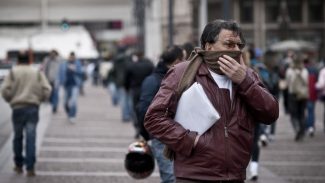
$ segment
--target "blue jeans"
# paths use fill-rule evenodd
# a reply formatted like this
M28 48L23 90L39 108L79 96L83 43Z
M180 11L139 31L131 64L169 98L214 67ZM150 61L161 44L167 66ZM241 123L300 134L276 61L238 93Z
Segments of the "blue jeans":
M39 108L36 106L30 106L32 107L27 107L16 109L13 110L12 117L14 133L13 145L14 155L14 161L16 166L21 167L25 164L26 164L26 169L29 170L33 170L36 159L36 130L37 124L39 120ZM23 153L23 132L25 129L26 139L26 157L25 159L22 153Z
M307 128L312 127L314 127L315 117L315 102L311 101L308 101L307 104L307 110L306 125Z
M118 105L120 101L119 102L120 98L119 100L120 97L117 90L116 84L113 82L109 82L107 87L110 95L111 95L112 104L115 106L117 106Z
M66 86L65 89L65 110L69 118L73 118L76 117L77 109L77 101L79 93L79 87L77 86Z
M56 112L59 100L59 88L54 85L56 84L52 83L51 84L52 89L50 97L50 104L51 102L53 112Z
M152 142L151 149L155 158L157 161L159 169L161 181L161 183L174 183L175 181L174 173L173 168L173 162L165 158L164 154L163 156L164 147L165 145L158 140L156 139L152 139Z
M133 112L132 103L132 99L130 95L125 89L121 87L122 88L118 88L118 92L120 97L120 101L122 112L122 120L126 122L132 119Z

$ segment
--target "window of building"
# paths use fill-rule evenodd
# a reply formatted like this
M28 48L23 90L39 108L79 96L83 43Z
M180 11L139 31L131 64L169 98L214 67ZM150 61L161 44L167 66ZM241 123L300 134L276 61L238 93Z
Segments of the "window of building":
M244 1L240 1L240 21L243 23L252 23L253 21L253 0L246 0Z
M290 19L291 22L302 22L302 0L288 0L287 2L287 6L288 12Z
M324 19L324 8L323 10L324 5L324 1L322 0L309 0L308 3L308 17L310 22L322 22Z
M280 0L274 0L270 1L266 1L265 4L265 18L267 23L272 23L277 22L279 16L280 10Z

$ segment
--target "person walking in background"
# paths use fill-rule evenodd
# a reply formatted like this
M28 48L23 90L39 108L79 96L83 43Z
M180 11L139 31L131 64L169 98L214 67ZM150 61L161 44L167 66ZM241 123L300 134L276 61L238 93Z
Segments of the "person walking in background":
M159 90L148 109L145 118L144 126L148 132L167 146L169 150L169 157L174 159L174 171L177 183L197 183L207 181L230 182L243 183L246 178L246 170L251 154L254 128L257 122L269 124L275 121L279 115L279 108L277 100L270 94L259 79L258 74L244 64L241 52L245 45L245 40L238 24L232 21L214 20L206 25L201 36L201 49L196 49L196 53L190 62L183 62L172 67L168 72L162 82ZM202 101L201 106L208 105L216 110L220 117L213 115L215 120L213 125L200 135L197 131L186 129L174 120L175 115L178 111L178 100L182 93L194 83L203 89L209 103ZM200 123L209 119L205 119L203 114ZM197 111L192 111L191 115L196 115ZM187 100L193 100L190 95Z
M319 97L321 101L322 101L324 105L323 118L323 130L325 134L325 66L323 66L323 67L320 71L318 77L316 85L315 85L318 92ZM322 61L325 62L325 59Z
M119 46L117 55L113 59L113 66L108 75L108 80L111 82L110 85L112 93L112 100L114 105L115 105L119 104L121 108L122 113L122 117L121 117L123 122L127 122L131 120L132 106L132 101L130 96L126 91L124 86L125 82L125 74L127 67L127 66L131 61L130 56L126 54L126 51L124 47L120 47Z
M158 163L159 170L161 181L161 183L174 183L175 179L173 171L173 162L165 158L163 154L164 144L157 139L151 137L145 129L143 124L145 115L150 104L160 87L161 82L168 70L170 68L174 65L184 60L183 57L184 56L182 50L179 46L173 46L164 51L161 57L161 60L156 67L153 73L147 77L145 79L142 84L141 89L139 102L137 103L136 108L137 116L140 129L140 133L142 137L146 140L151 140L151 149L153 152L153 154Z
M187 42L183 44L182 47L185 52L183 53L185 60L188 60L191 54L194 49L194 47L192 43L188 42Z
M66 112L68 116L69 122L73 123L77 122L75 120L77 112L77 103L79 92L79 90L82 80L83 73L82 68L81 62L77 59L74 53L75 52L71 52L67 61L63 62L60 67L60 82L61 84L64 88L65 93L64 100L64 107Z
M135 138L139 138L139 126L137 121L137 117L135 112L136 110L136 105L138 102L140 98L141 85L143 81L147 76L151 74L154 68L154 66L152 62L147 58L145 58L142 51L137 51L132 57L132 61L127 67L125 75L125 82L124 86L126 90L130 95L132 99L132 118L133 124L135 128L136 133L135 134Z
M316 85L318 73L318 69L316 67L313 63L312 64L310 60L307 56L307 58L305 58L303 62L308 72L308 88L309 94L307 102L307 109L306 126L306 130L308 133L310 137L313 137L314 136L315 128L315 104L317 100L317 94Z
M45 74L45 75L50 83L52 90L50 97L50 102L52 106L52 112L55 113L57 112L57 109L59 101L59 85L60 87L59 74L60 64L62 63L62 59L60 58L58 53L56 50L52 50L49 55L49 56L44 59L41 69Z
M301 55L296 55L293 60L292 63L286 72L286 81L288 85L288 99L289 105L290 119L295 133L295 141L299 141L303 140L305 133L305 112L307 101L309 95L308 90L308 70L304 67L303 62Z
M285 78L286 76L286 72L288 68L292 65L294 54L295 53L291 50L288 50L283 60L281 60L279 68L280 72L279 73L280 78L279 85L280 89L282 92L283 100L283 104L285 111L286 114L289 114L289 104L288 83L287 83Z
M4 80L2 88L2 96L10 105L13 110L12 115L12 119L14 134L13 142L14 160L15 165L14 170L17 174L23 173L23 167L25 163L27 172L27 176L36 176L34 167L36 160L36 134L37 124L39 120L39 106L42 101L46 101L49 97L51 92L51 87L43 72L38 71L29 64L28 56L27 52L20 52L18 56L18 65L13 68ZM23 138L24 130L26 135L25 156L23 154Z

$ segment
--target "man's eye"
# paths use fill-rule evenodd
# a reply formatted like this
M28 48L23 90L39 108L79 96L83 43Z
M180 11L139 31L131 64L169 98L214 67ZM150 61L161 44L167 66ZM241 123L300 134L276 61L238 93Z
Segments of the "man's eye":
M225 46L232 48L236 46L236 43L229 42L224 44L227 45Z

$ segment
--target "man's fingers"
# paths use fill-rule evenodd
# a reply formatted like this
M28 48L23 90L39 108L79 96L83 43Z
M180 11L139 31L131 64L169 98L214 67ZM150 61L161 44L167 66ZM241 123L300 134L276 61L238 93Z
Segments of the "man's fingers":
M227 55L223 55L223 59L224 58L230 62L232 64L237 64L238 62L233 58ZM222 57L221 56L221 58L222 58Z
M222 57L219 57L219 62L221 62L225 67L232 68L232 66L233 64L229 61L226 59Z

